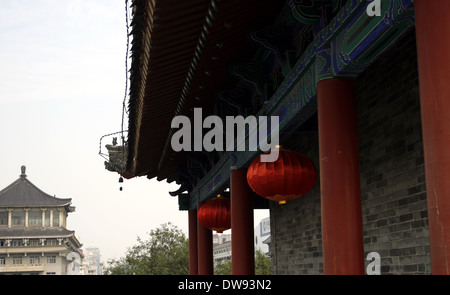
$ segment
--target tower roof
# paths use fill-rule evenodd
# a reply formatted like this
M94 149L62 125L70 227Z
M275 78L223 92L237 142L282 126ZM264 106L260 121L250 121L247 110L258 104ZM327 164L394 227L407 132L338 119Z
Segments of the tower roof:
M25 175L26 167L22 165L20 178L15 181L5 188L0 191L0 207L39 207L54 206L58 207L67 206L69 211L72 211L73 207L70 207L71 202L71 198L56 198L44 192L27 179L27 175Z

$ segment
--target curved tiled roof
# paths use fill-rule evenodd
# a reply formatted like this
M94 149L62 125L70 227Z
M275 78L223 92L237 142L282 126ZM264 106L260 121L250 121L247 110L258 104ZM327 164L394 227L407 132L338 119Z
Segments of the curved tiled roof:
M22 173L18 179L2 190L0 192L0 207L38 207L55 206L59 207L66 206L71 204L71 198L57 198L47 194L34 185L31 181L28 180L25 174L25 170L23 166Z
M75 232L61 227L32 227L17 227L13 226L12 228L0 227L0 235L1 239L35 238L68 238L78 247L83 246L79 239L75 234Z
M43 227L39 226L33 227L13 227L12 228L0 227L0 237L5 238L10 238L25 237L29 238L50 237L69 237L75 234L75 231L72 231L65 228L57 227Z

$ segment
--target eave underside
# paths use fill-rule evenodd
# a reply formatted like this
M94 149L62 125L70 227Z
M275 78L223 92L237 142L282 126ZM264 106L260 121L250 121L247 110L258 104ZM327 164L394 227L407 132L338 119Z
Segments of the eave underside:
M204 108L206 114L211 113L214 100L214 91L222 84L227 83L230 62L248 57L255 49L255 44L250 43L248 33L253 27L257 27L267 21L267 17L273 11L274 5L269 1L225 1L212 5L215 1L161 1L157 2L149 21L134 22L134 28L132 56L135 56L131 70L130 105L127 170L123 175L130 177L147 175L150 179L157 176L159 181L173 174L178 164L184 159L183 154L175 154L168 146L171 119L176 115L192 116L192 106ZM196 50L201 39L201 50ZM157 6L162 2L165 6ZM147 25L152 29L145 29ZM206 71L213 74L209 76Z
M311 123L317 109L315 101L316 84L319 80L334 77L356 77L415 25L412 1L394 1L382 8L385 18L369 18L365 12L367 3L353 0L343 1L328 1L335 9L328 19L324 18L324 11L316 9L319 14L309 20L302 3L286 2L283 10L271 1L227 1L206 3L199 1L190 2L188 11L186 4L163 0L164 6L150 8L152 15L139 25L136 17L135 27L129 110L128 158L126 171L118 171L127 177L144 176L177 181L183 186L173 194L190 201L183 201L183 208L189 207L227 188L230 164L244 167L258 153L235 154L231 153L219 154L192 153L174 152L170 147L171 130L170 121L177 115L185 115L192 119L193 107L203 108L203 117L217 112L217 91L240 82L254 84L250 90L258 93L258 81L246 80L245 73L236 79L236 71L232 74L233 65L250 63L264 55L263 66L271 66L275 59L279 64L275 71L265 73L265 77L272 79L274 89L263 94L264 104L262 108L253 108L249 114L280 115L280 136L286 139L300 128L315 129L316 125ZM249 40L250 33L269 27L280 14L282 19L287 11L291 13L288 17L304 23L291 25L291 29L302 37L293 40L309 41L301 47L294 59L283 43L276 40L257 40L264 49L259 48ZM242 115L240 107L248 102L236 100L239 110L232 115ZM313 38L309 40L306 29L313 33ZM317 9L322 1L312 1ZM286 25L277 23L274 29ZM134 1L142 6L145 1Z

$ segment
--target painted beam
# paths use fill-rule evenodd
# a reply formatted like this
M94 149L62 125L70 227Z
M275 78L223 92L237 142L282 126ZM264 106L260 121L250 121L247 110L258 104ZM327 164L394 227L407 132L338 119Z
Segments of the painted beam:
M321 80L336 77L357 77L382 54L391 47L415 25L413 0L392 0L384 1L381 10L381 16L369 17L365 11L369 2L363 0L349 0L325 28L318 33L265 106L255 116L280 116L279 132L280 139L287 135L301 125L317 111L317 105L316 101L317 93L316 84ZM227 152L190 193L189 199L189 209L194 209L198 201L205 201L229 186L230 174L230 167L234 165L238 168L245 167L258 155L260 151L247 151L243 152ZM249 136L255 133L257 129L249 131Z

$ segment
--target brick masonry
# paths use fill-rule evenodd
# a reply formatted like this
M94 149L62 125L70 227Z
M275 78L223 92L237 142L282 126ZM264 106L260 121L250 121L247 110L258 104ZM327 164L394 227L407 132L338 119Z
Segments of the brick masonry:
M322 255L320 201L320 188L318 179L316 184L312 191L306 195L298 199L291 201L284 205L280 205L274 202L270 202L271 236L271 240L270 251L273 253L272 258L272 273L277 274L317 274L322 272ZM301 152L310 158L316 167L319 167L318 138L317 134L303 134L292 143L283 143L283 147Z
M376 251L381 255L381 274L427 274L431 272L423 153L416 48L414 30L393 48L386 53L357 79L357 97L361 187L364 245L365 257L369 252ZM271 218L272 240L271 244L273 273L282 274L321 274L323 270L322 259L320 197L320 184L318 179L316 186L310 193L283 206L271 202L270 210ZM318 137L316 133L298 134L283 143L284 147L296 150L310 157L318 169Z

